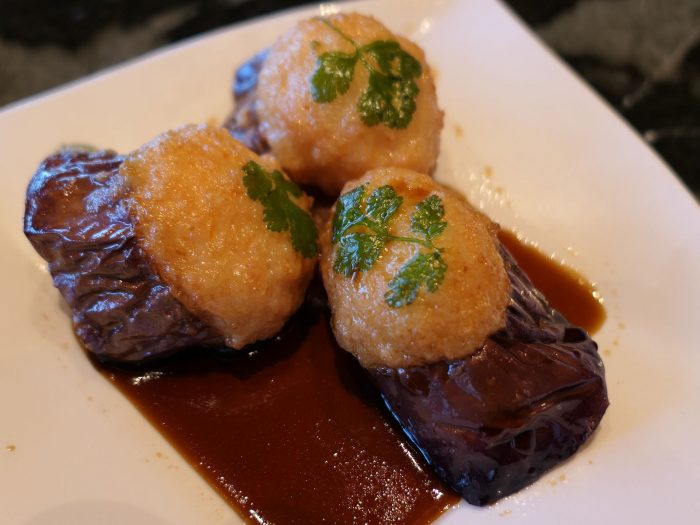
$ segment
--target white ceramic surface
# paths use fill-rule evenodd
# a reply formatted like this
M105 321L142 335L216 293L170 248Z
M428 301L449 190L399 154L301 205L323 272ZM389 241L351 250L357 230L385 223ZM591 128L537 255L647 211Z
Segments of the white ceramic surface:
M700 448L700 344L696 335L700 321L700 209L670 171L624 122L556 59L496 0L388 0L294 11L205 35L7 108L0 112L0 325L4 343L0 352L0 523L32 525L131 524L135 525L234 524L240 519L113 387L92 369L71 335L68 316L42 262L21 233L25 186L40 160L62 143L81 142L128 151L162 131L184 123L223 119L232 106L229 90L234 66L265 46L300 17L343 8L375 14L393 29L418 41L437 71L439 98L447 117L437 178L459 188L498 221L515 230L596 282L610 315L597 337L607 369L611 406L590 446L529 488L484 510L461 505L440 519L441 524L697 523L700 515Z

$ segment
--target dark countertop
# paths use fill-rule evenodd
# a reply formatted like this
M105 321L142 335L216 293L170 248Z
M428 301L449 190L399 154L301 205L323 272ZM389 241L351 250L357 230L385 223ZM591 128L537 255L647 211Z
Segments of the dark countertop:
M555 51L627 119L681 177L696 196L700 197L700 0L503 0ZM99 0L74 0L59 2L52 0L0 0L0 106L180 39L211 29L275 10L308 2L301 0Z

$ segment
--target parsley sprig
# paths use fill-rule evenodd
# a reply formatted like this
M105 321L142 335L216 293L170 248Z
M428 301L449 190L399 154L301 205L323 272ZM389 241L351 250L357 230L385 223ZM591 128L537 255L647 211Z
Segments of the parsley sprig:
M415 99L420 90L414 80L422 74L421 63L401 48L398 42L391 40L377 40L365 45L360 45L325 18L317 18L354 47L354 52L350 53L335 51L325 52L318 56L317 68L311 78L312 96L316 102L324 103L331 102L348 91L353 79L355 68L358 61L366 68L369 74L368 84L357 102L357 109L364 124L371 127L382 123L390 128L401 129L406 128L411 121L416 108Z
M401 266L398 273L389 282L389 288L384 297L388 305L399 308L414 302L422 286L429 292L435 292L443 281L447 266L442 257L443 250L434 245L433 240L441 234L448 225L444 220L444 209L441 199L436 195L431 195L419 202L411 216L411 230L415 237L393 235L390 231L390 222L403 203L403 198L389 185L381 186L368 195L366 185L362 185L339 197L332 225L332 242L338 245L333 267L334 271L348 277L358 271L366 271L372 268L382 254L386 244L393 241L417 244L421 251Z
M280 171L276 170L269 172L254 161L248 161L242 168L244 173L243 182L246 188L248 197L255 201L259 201L263 206L263 218L269 230L277 232L289 231L293 247L305 258L311 258L315 256L318 250L317 243L318 231L310 215L290 199L289 195L298 198L302 196L302 190L293 182L286 179Z

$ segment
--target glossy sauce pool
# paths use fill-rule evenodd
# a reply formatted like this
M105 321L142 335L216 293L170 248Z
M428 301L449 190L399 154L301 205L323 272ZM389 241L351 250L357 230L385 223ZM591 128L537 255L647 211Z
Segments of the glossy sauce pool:
M503 230L499 233L499 239L517 261L519 266L524 270L532 282L546 297L550 305L560 311L573 324L581 327L594 334L601 326L605 320L606 316L605 310L602 305L596 298L596 291L593 285L586 279L573 270L557 263L532 246L522 242L511 232Z
M361 367L334 343L325 312L308 304L276 339L260 344L250 353L197 349L147 367L98 366L105 375L233 507L250 523L291 524L399 524L416 525L429 523L459 499L430 470L392 422ZM501 240L546 294L550 284L557 293L553 304L574 322L592 331L603 322L604 310L594 298L586 281L520 242L511 234L503 234Z

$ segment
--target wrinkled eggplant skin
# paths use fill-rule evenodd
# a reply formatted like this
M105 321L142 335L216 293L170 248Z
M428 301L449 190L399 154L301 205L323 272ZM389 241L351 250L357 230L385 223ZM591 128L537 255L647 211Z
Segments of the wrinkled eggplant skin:
M264 62L268 55L268 50L264 50L250 59L238 68L234 77L233 87L234 109L223 125L234 138L256 153L261 155L270 151L269 145L260 132L258 116L255 109L256 95L259 74Z
M505 328L491 336L482 348L465 359L404 369L374 369L369 372L390 411L439 476L473 505L486 505L515 492L531 483L548 470L574 453L594 431L608 406L603 364L597 352L597 345L584 330L572 326L556 311L551 308L503 247L502 252L512 284L512 294Z
M166 355L184 347L222 343L221 337L187 310L173 295L169 287L160 279L137 242L128 199L124 198L118 170L124 158L110 151L92 152L67 149L48 157L40 166L31 181L27 190L24 223L25 234L36 250L48 263L53 281L70 307L75 333L84 346L102 360L137 361Z

